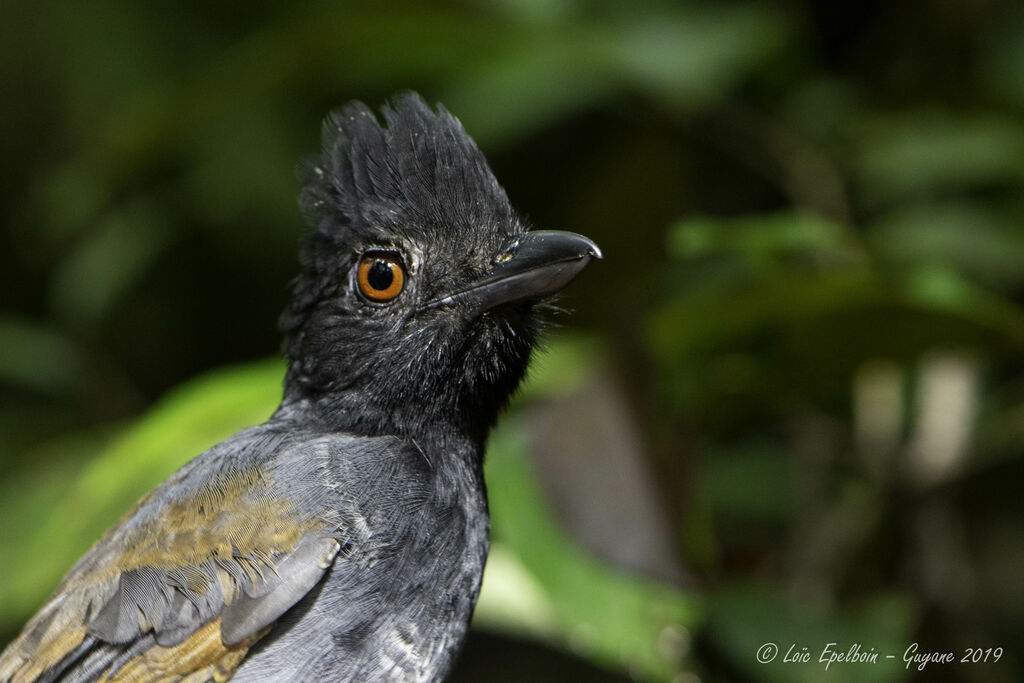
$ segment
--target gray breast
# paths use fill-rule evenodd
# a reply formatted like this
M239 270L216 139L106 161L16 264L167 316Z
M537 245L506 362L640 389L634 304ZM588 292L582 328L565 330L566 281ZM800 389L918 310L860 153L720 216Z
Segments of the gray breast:
M290 610L252 650L232 681L439 681L447 672L463 640L479 590L488 544L486 502L476 468L460 467L423 471L421 459L409 472L391 459L382 481L380 463L375 464L378 485L388 490L386 496L363 487L365 495L353 500L351 487L342 487L349 525L349 540L341 539L342 548L324 580ZM403 487L408 495L396 495ZM351 477L351 462L345 467Z

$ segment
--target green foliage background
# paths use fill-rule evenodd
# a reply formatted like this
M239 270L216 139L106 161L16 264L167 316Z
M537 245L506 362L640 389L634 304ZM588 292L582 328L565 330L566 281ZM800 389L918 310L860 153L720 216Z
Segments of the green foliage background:
M1024 9L1008 0L890 3L520 0L462 2L140 3L13 0L0 23L0 506L0 641L12 637L72 562L136 497L202 449L272 410L281 377L274 320L284 306L301 228L293 169L300 156L316 150L324 113L354 97L376 106L396 90L413 88L455 112L483 148L514 202L540 227L570 229L594 237L607 255L571 287L546 356L492 439L488 463L496 542L476 626L508 639L482 652L490 662L525 642L540 643L576 675L647 680L1018 680L1024 676L1024 457ZM669 532L676 579L629 570L572 537L536 468L535 417L608 375L637 427L634 443ZM876 665L758 664L754 654L764 642L820 648L830 641L899 655ZM915 641L923 652L1003 647L1000 662L906 670L900 656ZM536 658L531 680L558 679L551 659ZM466 663L464 681L483 675Z

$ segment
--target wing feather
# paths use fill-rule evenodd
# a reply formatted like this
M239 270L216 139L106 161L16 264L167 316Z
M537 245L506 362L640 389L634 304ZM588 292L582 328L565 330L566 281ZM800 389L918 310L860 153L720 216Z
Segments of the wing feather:
M318 583L332 564L344 539L338 523L314 504L301 508L274 480L274 471L240 458L224 464L226 456L252 445L253 433L236 435L243 443L226 442L193 461L144 498L77 563L54 594L0 658L0 681L68 680L224 680L239 665L250 647L269 630L269 626ZM231 467L231 462L247 462L245 466ZM208 472L220 472L211 480Z
M310 591L317 584L334 561L341 544L334 538L311 535L305 537L290 555L276 566L276 579L267 583L267 590L257 597L252 597L244 593L225 607L222 616L221 634L225 644L230 645L242 642L256 632L272 623Z

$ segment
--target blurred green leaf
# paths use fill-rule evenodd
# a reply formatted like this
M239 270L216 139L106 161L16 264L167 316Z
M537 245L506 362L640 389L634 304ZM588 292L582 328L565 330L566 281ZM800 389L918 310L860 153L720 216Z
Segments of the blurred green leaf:
M64 261L54 274L51 286L51 301L57 317L74 327L92 329L144 272L149 265L169 243L171 236L157 208L141 201L134 205L111 213L102 217L95 228Z
M710 451L705 459L704 481L706 488L702 493L711 507L711 512L716 522L737 523L750 527L762 528L767 524L782 528L791 518L795 510L791 469L796 466L786 452L777 445L762 440L728 448L718 448Z
M693 282L651 317L650 337L658 358L672 367L693 353L718 347L725 342L767 331L778 332L788 326L812 324L835 326L837 318L855 319L901 307L948 320L949 341L963 339L954 324L993 331L1014 344L1024 343L1024 311L1009 299L975 285L949 269L932 266L925 258L922 267L904 270L902 277L891 276L859 259L839 258L850 251L841 233L827 223L793 214L739 221L702 219L678 223L670 235L670 252L682 259L714 255L710 268L730 275L724 278L711 276ZM801 262L786 258L794 252L824 253L825 257ZM944 339L934 338L931 343L942 346ZM921 247L926 252L940 247Z
M685 109L693 109L722 94L756 66L765 63L786 41L790 26L785 16L762 5L749 3L721 6L706 4L695 6L675 5L670 11L633 13L608 32L603 43L609 63L617 70L622 81L646 89L660 100Z
M12 383L45 395L56 396L66 396L74 393L86 373L89 363L88 354L73 341L53 330L27 320L10 317L0 317L0 382Z
M460 112L460 117L479 143L491 149L535 131L557 120L567 118L594 105L604 99L613 91L614 83L591 56L584 36L570 34L557 41L549 40L550 36L522 36L521 41L504 45L505 49L482 60L475 60L469 72L443 90L441 99L450 110ZM495 116L495 105L501 107L501 116ZM524 42L530 46L522 50Z
M900 269L911 269L916 266L943 267L954 270L978 283L1006 289L1020 286L1024 281L1024 228L1008 215L991 206L975 202L945 202L932 204L911 204L887 213L867 230L868 240L872 250L879 258Z
M836 256L856 253L856 247L847 231L835 223L810 213L796 212L785 212L774 214L725 219L708 216L698 216L687 218L671 227L667 237L668 255L678 259L684 259L711 256L743 257L753 259L776 259L798 254Z
M48 558L56 556L71 563L75 558L73 552L69 557L62 548L42 542L38 535L40 525L52 515L93 457L110 443L112 429L86 430L54 439L30 449L26 456L32 464L9 474L0 481L0 545L12 560L0 568L0 599L6 608L0 623L0 633L15 627L36 608L63 572L70 568L70 564L53 565ZM43 550L44 555L21 555L30 549ZM31 578L38 575L45 577L41 585L34 584ZM20 586L30 591L27 595L19 594ZM66 542L69 538L56 538L54 542Z
M938 267L922 267L909 272L902 291L904 300L912 306L968 321L998 332L1015 345L1024 344L1024 310L1011 300L977 286L950 269ZM942 339L936 339L936 346L941 345Z
M1024 105L1024 10L1018 5L1011 5L996 27L994 34L983 45L979 71L982 82L1000 99L1019 108Z
M669 587L612 571L584 553L559 529L529 465L525 426L514 417L505 418L492 436L485 461L495 539L513 552L540 589L529 594L547 596L543 619L533 635L542 637L549 630L557 632L556 642L610 668L634 671L644 679L667 681L681 671L700 612L695 599ZM495 618L494 611L486 605L489 598L483 598L482 624L508 625L514 631L530 630L529 622Z
M668 360L710 347L727 339L750 334L769 324L778 324L876 305L885 300L888 283L863 268L843 268L819 273L780 269L759 276L751 275L738 282L729 282L680 294L652 317L650 331L653 346L660 359Z
M517 399L521 401L547 397L568 395L577 390L592 375L601 355L604 351L599 341L592 336L562 332L552 342L543 337L540 349L536 351L529 367L527 378L518 391Z
M858 142L857 172L868 202L875 205L931 197L963 191L979 185L1019 185L1024 179L1024 127L1017 118L992 115L977 117L955 116L937 111L912 111L868 120L857 134Z
M276 361L217 371L184 384L156 404L147 415L94 457L87 466L71 468L75 478L67 482L59 471L54 474L60 485L49 489L61 491L59 498L48 497L45 512L36 500L15 500L4 516L30 523L32 533L24 545L7 548L14 558L46 558L45 562L22 561L0 565L0 599L10 618L24 617L37 607L81 554L144 493L155 486L188 460L242 428L265 420L279 401L283 364ZM28 510L16 508L20 504L28 506ZM25 477L37 476L30 472Z

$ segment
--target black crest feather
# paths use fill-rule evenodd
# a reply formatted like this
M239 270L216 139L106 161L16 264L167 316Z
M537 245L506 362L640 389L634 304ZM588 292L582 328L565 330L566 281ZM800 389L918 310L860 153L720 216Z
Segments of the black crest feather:
M514 222L514 214L505 193L493 175L482 153L457 119L440 105L435 112L417 93L402 93L381 109L384 126L368 106L356 101L332 113L324 123L322 154L307 161L302 170L303 188L299 201L316 237L325 238L333 243L362 241L385 235L399 235L414 238L427 231L433 239L456 239L468 229L494 228Z

